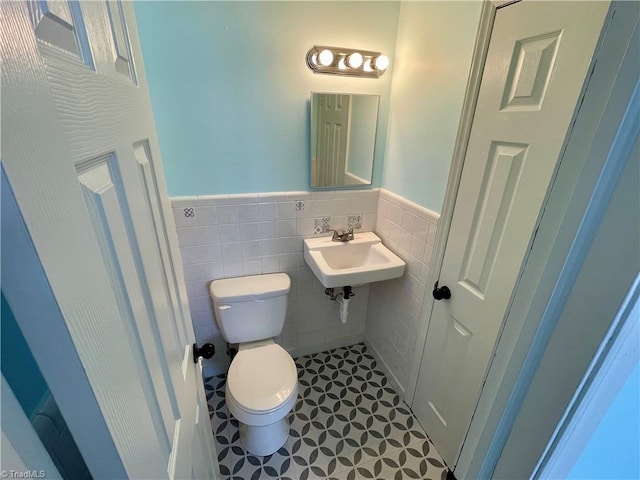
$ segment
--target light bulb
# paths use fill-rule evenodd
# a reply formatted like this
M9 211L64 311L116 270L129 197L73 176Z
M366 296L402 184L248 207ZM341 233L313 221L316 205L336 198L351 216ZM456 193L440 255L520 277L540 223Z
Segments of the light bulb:
M375 68L379 70L386 70L389 64L389 60L387 56L383 55L379 55L375 60Z
M371 60L369 57L364 63L363 70L366 72L372 72L373 70L373 68L371 66Z
M326 49L322 51L321 51L319 55L318 56L319 63L324 66L328 66L332 64L333 60L333 54L330 50Z
M353 53L347 57L347 63L349 67L354 68L358 68L362 65L363 61L363 57L360 53L356 52L354 53Z
M342 70L345 70L347 67L345 63L345 60L343 56L339 61L338 64L338 68Z

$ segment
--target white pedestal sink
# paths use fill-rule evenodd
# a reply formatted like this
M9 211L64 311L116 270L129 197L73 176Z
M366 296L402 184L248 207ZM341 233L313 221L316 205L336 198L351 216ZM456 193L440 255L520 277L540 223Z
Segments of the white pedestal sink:
M333 241L331 236L324 237L308 238L304 240L304 259L321 283L327 288L359 285L401 277L405 268L405 262L383 245L380 239L372 231L364 233L356 233L354 239L346 242L339 242Z

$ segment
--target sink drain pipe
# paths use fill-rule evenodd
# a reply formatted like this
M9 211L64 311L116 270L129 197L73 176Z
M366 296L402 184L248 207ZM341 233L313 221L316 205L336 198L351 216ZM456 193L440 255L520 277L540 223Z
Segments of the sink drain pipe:
M346 324L348 315L348 309L351 298L355 295L352 290L352 286L344 286L341 293L335 294L334 289L330 288L325 289L325 294L330 296L330 298L338 303L340 319L343 324Z
M353 295L352 288L351 286L344 286L343 290L339 305L340 305L340 319L343 324L346 324L347 320L348 312L348 308L350 300Z

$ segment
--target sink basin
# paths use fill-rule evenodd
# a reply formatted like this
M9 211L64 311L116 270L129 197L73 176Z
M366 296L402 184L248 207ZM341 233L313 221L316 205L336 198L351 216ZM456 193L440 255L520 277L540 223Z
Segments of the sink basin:
M346 242L333 242L330 236L324 237L308 238L304 240L304 259L321 283L327 288L360 285L399 277L403 274L405 267L405 262L383 245L379 237L372 232L356 233L354 240Z

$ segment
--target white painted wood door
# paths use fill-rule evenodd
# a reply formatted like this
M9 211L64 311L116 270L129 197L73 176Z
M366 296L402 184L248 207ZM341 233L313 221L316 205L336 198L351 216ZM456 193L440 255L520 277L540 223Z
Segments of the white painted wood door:
M168 199L131 2L77 2L36 0L1 3L2 91L2 161L13 192L75 348L75 352L62 351L49 361L64 362L66 357L79 356L128 478L216 478L213 441L201 377L201 364L192 362L193 335L175 232ZM27 342L33 332L21 324Z
M539 216L568 132L608 8L608 2L521 2L498 8L493 29L439 281L451 289L452 298L434 302L412 409L449 466L454 467L472 417L509 304L532 241Z
M319 171L318 177L320 181L319 186L328 186L343 185L346 166L346 157L348 149L348 137L350 110L350 95L330 94L321 94L318 102L319 110L318 148L317 163Z

